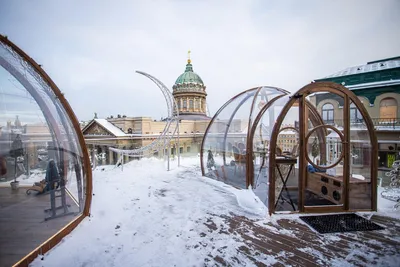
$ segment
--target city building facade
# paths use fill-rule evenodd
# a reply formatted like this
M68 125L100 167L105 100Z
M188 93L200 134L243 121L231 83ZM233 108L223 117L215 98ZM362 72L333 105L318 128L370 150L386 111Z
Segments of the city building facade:
M350 67L321 79L314 80L317 81L331 81L343 85L352 91L361 101L365 109L369 114L374 124L379 146L378 151L379 177L384 185L389 182L385 174L391 167L394 161L400 159L400 110L399 106L400 102L400 57L394 58L385 59L369 62L364 65ZM314 94L310 100L315 104L325 123L334 125L343 126L343 98L329 93ZM366 134L364 123L359 110L351 102L350 115L350 121L352 132L362 135L362 133ZM363 160L363 153L362 144L353 144L354 160L354 165L362 166L369 163Z

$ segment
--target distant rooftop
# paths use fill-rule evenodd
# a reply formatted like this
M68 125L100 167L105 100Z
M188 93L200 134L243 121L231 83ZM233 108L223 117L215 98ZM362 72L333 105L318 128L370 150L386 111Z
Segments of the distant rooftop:
M209 120L213 119L203 114L188 114L182 113L184 114L179 114L179 119L182 120L190 120L197 121L205 120Z
M397 57L396 57L384 59L368 62L366 65L362 65L350 67L325 77L326 78L331 78L345 76L364 73L383 70L395 68L399 68L400 66L400 56L399 56Z

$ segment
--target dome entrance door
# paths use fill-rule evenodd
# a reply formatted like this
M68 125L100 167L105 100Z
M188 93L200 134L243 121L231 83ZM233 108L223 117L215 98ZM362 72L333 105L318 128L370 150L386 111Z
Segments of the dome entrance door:
M332 212L343 211L347 209L349 182L349 159L348 161L349 141L349 100L348 96L341 93L326 92L333 95L335 100L328 103L317 102L315 93L304 95L299 98L299 123L300 153L299 168L301 179L300 178L299 194L301 198L299 201L299 210L305 212ZM312 118L319 118L313 121Z

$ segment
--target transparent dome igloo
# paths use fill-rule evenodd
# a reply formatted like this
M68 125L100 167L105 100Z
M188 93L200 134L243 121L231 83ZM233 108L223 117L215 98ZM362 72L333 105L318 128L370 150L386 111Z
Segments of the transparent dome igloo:
M282 89L264 86L247 90L229 100L216 112L209 125L204 136L200 155L202 175L243 189L251 187L254 192L268 208L270 213L281 212L339 212L359 210L376 210L377 148L377 142L372 122L363 104L351 91L340 85L330 82L316 82L305 86L292 95Z
M0 34L0 169L0 243L0 266L27 265L40 253L44 253L56 244L78 224L89 213L91 198L91 168L84 140L77 120L71 108L58 88L40 66L7 38Z

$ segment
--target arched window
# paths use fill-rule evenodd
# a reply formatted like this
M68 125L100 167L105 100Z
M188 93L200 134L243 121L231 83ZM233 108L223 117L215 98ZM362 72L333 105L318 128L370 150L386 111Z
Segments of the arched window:
M193 99L190 99L189 102L189 109L193 110L192 109L194 108Z
M393 98L385 98L381 100L380 105L380 119L393 119L397 118L397 101Z
M333 124L334 122L334 106L332 104L328 103L324 105L323 104L322 111L322 115L323 121L327 124Z
M354 103L351 103L350 106L350 123L359 123L363 121L362 116L360 112Z
M183 109L187 109L187 101L185 98L183 101Z

